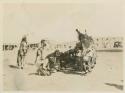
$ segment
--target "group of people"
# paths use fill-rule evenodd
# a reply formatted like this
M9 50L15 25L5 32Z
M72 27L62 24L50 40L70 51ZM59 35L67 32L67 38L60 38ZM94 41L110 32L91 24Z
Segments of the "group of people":
M64 53L59 51L61 50L56 50L52 53L51 54L47 54L46 48L47 46L46 40L41 40L40 45L40 46L37 50L36 54L36 58L34 64L39 64L39 67L37 71L39 75L50 75L51 73L52 68L53 68L57 70L59 70L63 68L66 68L68 64L79 65L80 63L80 68L82 72L84 68L84 72L87 73L87 71L90 71L90 68L94 67L89 65L94 62L95 65L96 63L95 49L92 47L91 46L93 42L91 37L89 37L86 33L84 34L80 33L78 29L76 29L76 30L78 34L79 43L77 43L75 48L64 52ZM26 36L24 36L21 41L20 46L18 51L17 60L17 64L20 69L23 69L25 65L25 61L24 60L26 56L28 49L28 45ZM57 65L57 69L56 67ZM78 61L79 60L81 61Z
M28 37L24 36L21 41L18 51L17 60L17 64L19 68L23 69L24 65L25 65L25 61L24 60L26 56L28 49L28 45L27 38ZM46 59L45 55L46 57L45 52L46 42L45 44L46 41L45 40L41 40L40 45L40 46L37 50L36 58L35 62L36 64L39 60L40 63L40 60L45 60L46 60ZM42 62L43 61L41 61L41 62Z

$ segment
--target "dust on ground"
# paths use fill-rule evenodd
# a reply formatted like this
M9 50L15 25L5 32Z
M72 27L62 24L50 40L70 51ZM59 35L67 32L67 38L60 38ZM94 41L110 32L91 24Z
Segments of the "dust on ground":
M89 73L85 76L81 76L80 74L76 73L66 73L60 72L52 73L52 75L50 76L39 76L35 74L36 72L37 66L35 65L33 65L35 60L35 51L29 51L25 60L27 64L23 70L17 69L17 65L16 60L17 51L6 51L5 53L4 51L3 67L4 69L3 74L4 90L10 91L15 91L19 90L26 91L122 91L123 89L123 53L121 52L98 52L97 55L98 55L97 59L97 63L95 67L91 73Z

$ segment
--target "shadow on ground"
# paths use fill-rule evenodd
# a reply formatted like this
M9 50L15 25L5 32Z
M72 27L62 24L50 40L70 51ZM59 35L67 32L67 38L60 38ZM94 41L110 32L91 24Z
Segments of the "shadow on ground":
M18 69L18 67L13 65L9 65L10 68Z
M112 86L120 90L123 90L123 85L121 85L110 83L104 83L107 85Z
M29 75L38 75L38 73L29 73Z
M70 70L63 70L65 71L60 71L63 72L65 74L70 74L77 75L86 76L86 73L78 72L80 71Z
M31 63L27 63L27 65L29 65L33 66L35 64Z

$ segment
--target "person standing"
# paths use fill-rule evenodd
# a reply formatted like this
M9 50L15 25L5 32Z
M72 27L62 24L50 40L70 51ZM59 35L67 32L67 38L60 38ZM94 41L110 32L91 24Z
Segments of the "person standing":
M39 66L38 69L39 74L40 73L43 73L44 75L50 75L50 71L48 70L50 69L49 66L49 61L47 57L48 53L47 55L47 48L46 50L47 47L46 40L41 40L40 44L42 45L38 48L36 57L35 61L35 65L37 62ZM39 72L39 71L40 71L41 72ZM49 73L49 74L48 74L48 73Z
M24 36L21 41L18 52L17 59L17 63L19 68L23 69L24 65L25 65L25 61L24 60L26 56L28 48L27 38L28 37Z
M35 65L37 63L41 63L44 58L45 60L45 49L46 45L45 40L41 40L40 45L40 46L37 50L36 58L35 61Z

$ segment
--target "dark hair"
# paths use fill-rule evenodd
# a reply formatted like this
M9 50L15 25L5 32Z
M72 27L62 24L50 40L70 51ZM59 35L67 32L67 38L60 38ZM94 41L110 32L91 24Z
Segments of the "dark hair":
M26 41L27 43L27 39L25 35L22 39L22 41Z
M44 43L45 41L46 40L41 40L41 43Z
M47 40L41 40L41 45L42 43L45 48L46 44L45 41Z
M78 31L78 29L75 30Z

